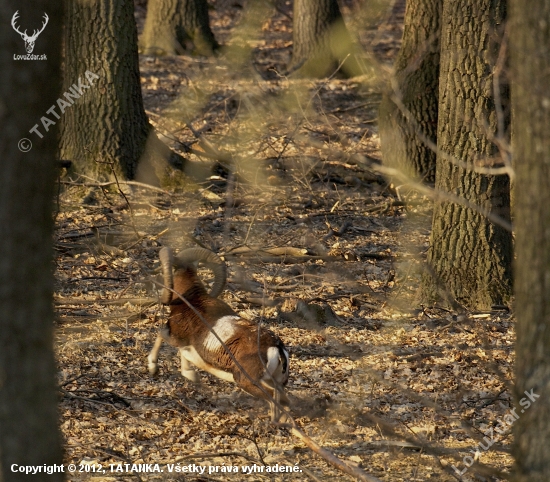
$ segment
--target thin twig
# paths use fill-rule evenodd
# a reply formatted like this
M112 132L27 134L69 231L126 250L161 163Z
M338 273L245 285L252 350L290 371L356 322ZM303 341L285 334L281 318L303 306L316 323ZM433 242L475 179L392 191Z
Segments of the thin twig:
M314 452L318 454L329 463L341 471L350 475L361 481L368 482L381 482L379 479L364 472L361 468L346 464L330 452L317 444L317 443L298 428L293 420L293 424L289 428L290 432L299 439Z
M70 384L86 375L82 373L78 375L77 376L70 379L64 382L59 386L62 387L63 387Z

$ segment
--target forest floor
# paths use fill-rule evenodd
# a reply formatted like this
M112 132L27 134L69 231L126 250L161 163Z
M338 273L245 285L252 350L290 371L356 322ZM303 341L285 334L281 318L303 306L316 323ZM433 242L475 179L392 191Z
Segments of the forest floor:
M207 174L204 181L183 183L176 177L173 187L150 188L124 184L95 189L89 179L76 186L61 184L56 222L56 346L59 369L61 425L66 444L66 462L78 465L70 480L184 480L189 481L350 480L281 427L270 424L266 404L203 372L198 385L181 377L176 350L165 345L160 354L160 372L154 379L147 373L146 358L166 314L149 279L158 262L158 249L167 245L177 249L202 244L223 256L229 265L229 281L222 298L244 317L266 325L280 336L291 352L291 373L288 388L292 415L303 432L341 459L384 481L498 481L510 470L511 389L514 341L513 320L508 310L457 315L442 308L421 306L416 299L431 222L430 201L412 193L405 199L371 169L381 159L376 114L386 73L399 48L405 1L391 7L382 2L342 1L348 27L356 34L364 50L365 75L354 79L295 80L283 76L292 46L290 2L277 2L281 9L248 17L244 2L219 0L211 2L212 29L227 51L217 59L191 57L140 58L145 108L160 137ZM158 464L163 473L145 473L124 464ZM141 28L146 10L137 2L135 15ZM257 472L244 474L242 467L256 464ZM282 464L301 472L275 472ZM204 474L182 472L202 466ZM215 162L213 153L223 153L224 158Z

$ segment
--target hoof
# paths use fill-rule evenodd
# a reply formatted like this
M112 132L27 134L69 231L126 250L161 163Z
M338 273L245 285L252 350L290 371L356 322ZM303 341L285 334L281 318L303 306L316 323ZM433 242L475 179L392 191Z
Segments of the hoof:
M158 373L158 365L156 364L150 363L148 366L149 375L154 376Z
M191 381L195 383L199 382L199 377L197 373L193 370L182 370L181 372L182 376Z
M291 421L291 417L284 412L280 412L278 416L279 417L274 417L274 419L272 419L272 422L278 424L285 424L290 422Z

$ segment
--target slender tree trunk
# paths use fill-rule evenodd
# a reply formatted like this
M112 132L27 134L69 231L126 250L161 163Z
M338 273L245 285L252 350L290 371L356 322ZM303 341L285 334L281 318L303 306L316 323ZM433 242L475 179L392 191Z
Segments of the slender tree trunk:
M445 0L442 21L441 68L439 88L438 146L436 188L444 193L449 193L476 205L484 211L500 217L506 222L510 222L509 176L484 174L472 171L477 167L490 167L501 162L491 136L504 137L507 125L506 109L496 104L493 89L493 74L498 54L506 11L505 0ZM435 204L428 262L436 277L425 277L425 294L428 301L437 297L439 288L443 288L450 297L469 307L485 308L508 302L511 292L512 237L510 232L488 220L486 216L455 202L442 201ZM503 103L507 103L508 91L505 85L499 85L499 95ZM503 122L497 122L499 115Z
M426 138L435 144L437 135L441 15L443 0L418 0L407 2L402 46L395 63L395 74L388 92L384 96L379 109L379 129L384 163L400 170L409 176L431 183L435 182L436 152L426 145Z
M170 150L156 138L145 114L141 92L137 46L137 33L131 0L66 0L66 22L64 31L65 63L63 92L68 104L58 107L57 115L61 115L61 157L74 162L79 170L89 172L98 177L111 175L113 169L121 176L131 179L136 177L145 182L157 183L158 170L171 155Z
M140 45L142 52L146 55L169 55L182 54L187 50L200 55L212 55L219 47L210 28L207 0L149 0L143 35L140 39Z
M304 77L322 77L334 72L338 65L348 57L341 70L349 76L359 74L359 68L353 54L352 41L340 11L337 0L295 0L293 12L293 55L288 70L292 72L296 71L296 75Z
M550 389L548 382L550 375L550 139L550 107L548 75L550 62L550 0L535 0L527 5L519 0L510 0L511 24L510 32L513 122L512 144L516 177L515 184L514 214L516 239L515 286L515 308L517 320L516 367L515 399L519 418L513 425L514 439L513 452L516 462L514 482L545 482L550 480Z
M0 238L0 481L27 481L31 476L12 470L12 464L40 466L57 464L58 469L62 461L61 437L58 429L57 392L53 351L52 270L52 203L57 142L55 128L41 138L28 132L57 100L60 90L61 10L57 3L41 0L27 4L10 0L0 4L0 84L0 157L2 161L0 180L0 224L2 231ZM41 27L46 12L50 20L36 40L33 55L46 55L48 60L16 61L13 55L26 54L23 39L9 27L13 13L19 11L19 24L36 29ZM64 481L63 473L33 475L32 481Z

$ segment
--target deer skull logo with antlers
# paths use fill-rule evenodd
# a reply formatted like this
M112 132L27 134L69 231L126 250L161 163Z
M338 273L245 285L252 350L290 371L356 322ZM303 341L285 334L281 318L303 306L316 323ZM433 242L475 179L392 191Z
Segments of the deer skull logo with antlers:
M25 46L27 53L31 54L34 48L36 39L45 28L47 24L49 19L48 15L44 12L44 21L42 26L40 30L35 30L31 36L27 35L27 31L21 32L18 28L16 24L19 15L17 10L11 19L11 24L14 30L21 35L25 43Z

